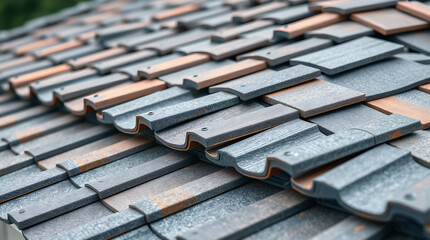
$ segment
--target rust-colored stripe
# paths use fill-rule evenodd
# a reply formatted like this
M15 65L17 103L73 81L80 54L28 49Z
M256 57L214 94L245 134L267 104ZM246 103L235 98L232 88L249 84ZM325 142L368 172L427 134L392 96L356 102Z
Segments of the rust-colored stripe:
M396 8L400 10L420 18L426 20L426 21L430 21L430 6L426 4L416 1L406 1L404 2L397 2Z
M384 35L389 35L419 30L422 29L429 28L430 24L427 22L417 18L394 9L385 9L360 13L356 13L351 15L351 19L362 24L367 26ZM397 23L392 24L388 21L384 21L384 19L397 19Z
M84 44L84 42L80 40L73 40L60 44L44 49L38 54L38 57L42 58L47 56L48 55L56 53L70 49L76 47L80 46Z
M347 18L346 17L338 14L332 13L321 13L321 14L303 19L275 29L275 31L288 33L288 38L292 38L297 37L302 35L308 31L316 29L330 25L341 21Z
M123 152L137 147L143 145L147 144L153 140L149 138L141 136L135 136L104 148L85 154L86 155L76 157L72 159L80 168L80 172L85 172L92 169L100 166L108 162L109 162L109 158L115 155L119 154Z
M40 70L26 74L13 78L10 79L9 82L12 88L15 88L23 86L41 79L45 78L72 70L71 66L67 64L62 64L48 68Z
M207 54L195 53L175 59L144 68L144 69L139 70L139 75L147 79L150 79L166 74L180 70L193 66L210 61L210 56Z
M34 126L27 129L16 132L15 135L19 141L21 143L25 142L43 135L43 131L41 130L39 126Z
M10 115L8 116L7 116L0 118L0 129L7 127L8 127L17 123L18 121L15 115Z
M53 38L49 38L34 42L20 47L15 50L15 53L19 55L21 55L35 49L50 45L51 44L53 44L59 42L59 39L55 37L51 37Z
M120 103L126 101L134 99L166 88L166 83L159 80L156 79L152 80L146 80L127 85L120 88L111 89L106 91L101 92L84 99L91 103L94 109L98 109Z
M189 4L187 5L181 6L171 9L155 14L152 18L155 20L163 20L177 16L195 11L199 10L200 8L201 7L197 4Z
M161 209L163 217L165 217L182 210L193 204L196 200L194 195L189 192L181 187L178 187L173 190L175 191L170 191L165 194L156 195L149 198L150 202L151 201Z
M430 109L425 108L425 107L414 104L394 96L384 98L368 102L367 104L371 107L388 114L396 113L412 118L419 120L421 123L424 130L430 127Z
M240 61L208 72L201 75L195 75L185 78L184 81L189 81L193 82L197 84L197 89L201 89L242 76L267 68L265 61L253 59L245 59L247 60Z

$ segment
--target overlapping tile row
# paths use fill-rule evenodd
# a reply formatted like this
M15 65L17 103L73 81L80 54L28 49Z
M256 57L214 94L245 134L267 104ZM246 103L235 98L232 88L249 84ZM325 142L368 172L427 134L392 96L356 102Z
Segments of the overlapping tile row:
M282 1L169 1L92 1L1 34L0 78L3 94L0 99L0 154L5 157L0 172L8 182L25 177L18 185L6 185L0 196L4 206L3 220L17 225L27 238L106 238L116 236L124 239L136 237L193 239L208 238L252 238L288 236L298 238L332 239L340 235L365 238L381 238L390 234L393 228L418 237L429 236L428 176L429 158L429 106L430 59L428 3L385 0ZM233 171L197 161L197 157L221 166L234 168L241 174L283 186L284 190L242 177ZM326 205L360 216L354 217L319 206L289 188L290 178L294 189ZM309 224L313 229L297 229L296 225ZM392 223L377 224L358 217ZM90 119L90 123L64 112ZM109 125L126 134L140 134L133 136L117 133ZM76 221L79 216L86 217L85 222ZM227 199L240 199L236 204Z

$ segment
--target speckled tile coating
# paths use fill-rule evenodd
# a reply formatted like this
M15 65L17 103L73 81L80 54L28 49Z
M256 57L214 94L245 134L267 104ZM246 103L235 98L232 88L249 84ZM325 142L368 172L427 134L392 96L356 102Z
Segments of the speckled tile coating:
M280 91L265 95L265 101L272 104L283 104L298 109L300 112L301 117L306 118L326 112L328 112L345 106L360 102L365 100L365 96L363 93L321 80L317 79L288 88Z
M294 65L297 64L303 64L318 68L324 73L330 75L334 75L343 72L387 58L394 55L394 54L403 52L403 45L393 43L371 37L361 37L361 38L344 43L315 52L295 58L291 59L290 63Z
M429 81L430 79L430 68L425 65L396 58L391 58L342 73L332 76L323 75L322 79L348 88L356 90L365 94L368 101L377 99L399 93L411 89ZM373 84L369 84L370 81Z

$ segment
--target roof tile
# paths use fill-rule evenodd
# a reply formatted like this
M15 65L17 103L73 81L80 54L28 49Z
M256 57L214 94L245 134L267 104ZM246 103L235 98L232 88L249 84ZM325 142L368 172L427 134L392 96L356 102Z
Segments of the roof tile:
M292 65L301 64L309 65L313 67L320 68L322 72L329 75L333 75L342 72L364 65L384 59L404 51L403 45L401 45L370 37L365 36L355 40L350 41L312 53L292 59L290 62Z
M384 9L368 12L360 13L356 13L351 15L351 19L363 24L372 28L376 31L384 35L388 35L400 33L428 28L430 26L429 23L394 9Z
M274 104L283 104L298 109L301 117L306 118L326 112L365 100L365 94L349 89L318 79L276 92L265 96L265 101Z

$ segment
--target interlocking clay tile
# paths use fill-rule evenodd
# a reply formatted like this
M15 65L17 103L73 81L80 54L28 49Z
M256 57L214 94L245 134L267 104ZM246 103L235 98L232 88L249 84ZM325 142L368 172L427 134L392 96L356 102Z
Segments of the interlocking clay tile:
M299 56L323 49L333 45L332 41L327 39L313 38L307 39L290 43L283 43L274 45L247 53L237 56L237 60L252 59L264 60L270 66L277 66L287 62L291 59L295 57Z
M17 112L13 114L2 117L0 117L0 129L8 127L36 116L41 115L48 112L52 110L50 108L42 106L35 106L35 107L27 109Z
M194 54L187 55L183 57L150 66L148 66L144 69L138 71L139 76L144 79L152 79L161 75L167 74L203 63L210 61L210 56L206 54L200 53L192 53Z
M93 151L84 155L78 156L56 165L66 170L69 176L73 176L90 170L113 161L115 161L124 157L143 150L153 145L153 139L148 137L142 136L135 136L116 143L107 147Z
M330 13L323 13L293 22L284 26L280 27L275 30L275 37L278 37L290 39L300 36L304 34L308 31L314 30L323 27L339 22L345 19L346 17L338 14Z
M363 104L356 104L336 110L320 115L307 119L308 120L318 125L319 129L325 134L328 135L356 127L358 125L362 122L365 122L380 118L382 119L387 117L388 115L382 113L374 109Z
M417 119L421 121L422 127L424 129L430 128L430 94L416 90L412 90L407 92L372 101L368 102L367 104L372 107L387 114L397 113L411 118Z
M173 189L148 197L147 199L132 205L130 207L144 214L147 222L150 223L154 222L160 219L195 205L203 201L244 184L249 181L249 180L230 169L223 169L177 188Z
M146 43L139 45L135 47L136 50L151 49L157 50L162 55L169 53L175 48L179 46L204 39L210 36L214 31L197 28L186 32L181 33L177 33L176 35L159 40Z
M213 165L200 161L187 167L171 173L165 175L161 177L135 187L129 189L119 193L107 198L103 199L103 203L109 208L115 212L125 210L132 204L136 203L144 199L145 197L154 195L161 191L166 191L182 185L212 173L221 169L217 166Z
M82 155L87 152L91 152L108 146L120 141L124 140L128 138L128 136L120 133L115 134L111 135L84 145L47 158L36 162L41 169L46 170L55 168L58 163L64 162L64 159L68 159L78 155Z
M373 34L373 30L370 28L358 23L351 21L345 21L338 23L325 27L311 31L307 32L304 37L314 37L327 38L339 43L347 41L364 36Z
M208 92L226 91L238 95L243 100L249 100L256 97L288 87L319 77L321 73L318 69L302 65L298 65L293 67L278 71L275 71L271 69L267 69L251 74L220 84L210 87Z
M232 28L224 30L220 30L211 35L211 40L214 42L224 42L237 38L239 35L272 25L273 25L273 21L269 20L256 20L251 22L236 26Z
M142 51L138 51L130 53L109 59L100 61L90 65L92 66L90 67L97 69L98 72L102 75L109 73L112 69L131 64L147 59L157 56L157 52L153 50L140 50Z
M301 117L305 118L326 112L365 100L365 95L362 93L321 80L317 79L288 88L284 90L266 95L264 100L272 104L283 104L298 109L300 112Z
M232 18L233 22L242 23L250 21L257 18L258 16L268 12L271 12L279 9L284 8L289 6L289 3L285 2L271 2L271 3L259 5L255 7L237 12L232 13Z
M116 47L108 49L98 52L79 58L75 60L71 60L67 61L68 64L73 67L74 70L79 69L84 67L92 63L105 59L110 58L124 54L127 52L127 49L122 47Z
M351 19L358 22L363 24L372 28L376 31L384 35L388 35L411 31L418 30L430 27L430 24L427 22L404 13L399 11L395 9L382 9L384 10L369 11L371 12L356 13L351 15Z
M344 87L356 90L365 94L368 101L390 96L417 87L422 84L429 82L430 76L430 70L427 65L417 63L396 58L388 58L390 59L383 60L338 74L331 76L323 75L322 79ZM372 81L372 85L368 83Z
M36 96L39 101L43 104L47 105L51 105L55 104L58 99L54 99L53 94L53 90L57 88L61 88L68 85L83 79L95 76L97 72L95 69L86 68L84 69L72 72L68 72L44 79L43 81L36 82L30 84L30 96Z
M71 66L67 64L61 64L55 66L37 71L19 76L14 78L9 79L9 84L11 89L17 89L21 87L25 87L25 96L30 93L28 84L39 80L48 77L62 73L67 72L72 70Z
M157 133L155 138L163 144L171 148L178 150L187 150L196 146L194 144L200 144L206 148L210 148L227 142L271 128L283 123L297 118L298 114L296 110L282 105L276 105L256 110L250 109L245 113L233 116L227 119L217 119L217 121L205 124L201 123L194 128L188 129L182 129L186 131L176 132L176 136L170 136L165 132ZM245 121L245 119L249 119L249 121ZM177 136L179 135L186 135L184 136Z
M269 44L269 40L262 38L257 37L253 38L249 38L232 40L225 43L220 44L211 46L195 51L195 52L209 54L213 60L221 60L230 57L234 56L241 53L265 46Z
M396 8L400 10L420 18L426 20L426 21L430 21L430 6L427 4L422 3L417 1L407 1L403 2L397 2Z
M384 119L378 119L357 125L357 127L327 136L318 138L301 145L293 147L286 151L279 152L272 155L267 158L268 162L275 161L283 162L279 167L294 177L327 164L362 151L371 147L375 146L411 133L420 129L421 125L419 121L396 114L393 114ZM310 149L315 149L311 152L307 151Z
M243 238L269 226L287 217L297 213L314 204L312 200L297 193L290 189L281 191L233 212L218 220L226 224L227 225L214 223L206 224L196 229L194 229L181 235L178 239L196 240L197 239L219 239L233 237ZM230 226L227 228L224 226Z
M66 104L66 108L70 111L74 113L79 115L84 114L92 110L96 110L121 103L125 101L131 100L166 88L165 82L155 79L151 80L146 80L134 83L127 84L123 84L123 86L113 88L85 97L77 107L77 108L73 105ZM83 110L81 108L83 103Z
M80 81L76 83L55 89L52 93L53 97L52 102L65 102L80 97L85 96L91 93L103 90L107 88L115 86L123 83L129 81L129 76L125 74L119 73L115 73L102 77L97 76L84 80L86 81Z
M329 75L332 75L352 69L393 56L394 54L404 52L404 47L402 45L366 36L331 47L325 49L292 59L289 63L293 65L298 64L310 65L310 66L321 69L322 72Z
M69 125L80 121L80 119L73 116L66 115L53 119L45 122L38 125L34 126L14 132L12 136L2 136L2 140L7 142L11 145L14 145L20 143L26 142L33 139L50 133Z
M229 65L200 74L196 74L192 76L184 78L184 86L193 88L197 89L201 89L223 82L242 76L248 74L261 70L267 67L265 61L252 59L246 59Z
M390 145L407 150L411 151L412 154L417 161L426 167L430 167L430 130L420 130L401 138L389 142Z
M350 216L344 220L324 231L311 238L311 240L321 240L340 239L344 236L350 237L354 239L367 239L378 238L384 236L391 231L390 227L376 222L366 220L360 217Z
M397 0L354 0L352 1L342 1L333 3L322 7L322 11L325 12L331 12L340 14L345 15L353 13L358 12L373 10L385 8L392 6L396 6Z
M183 153L173 152L158 157L154 157L150 160L133 167L123 170L124 174L120 177L115 178L107 177L102 177L100 181L93 181L90 183L84 185L90 188L97 192L100 198L103 199L122 192L122 190L131 188L152 180L154 175L158 175L158 176L167 174L188 166L198 161L197 158L189 153Z

